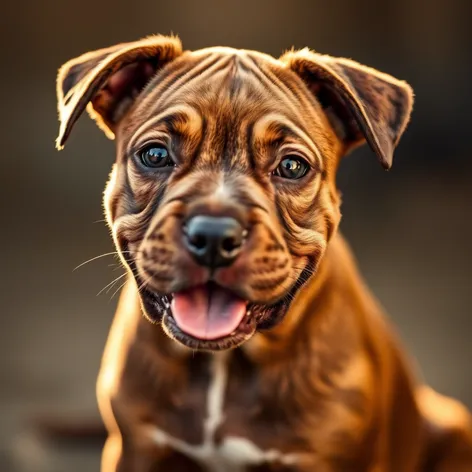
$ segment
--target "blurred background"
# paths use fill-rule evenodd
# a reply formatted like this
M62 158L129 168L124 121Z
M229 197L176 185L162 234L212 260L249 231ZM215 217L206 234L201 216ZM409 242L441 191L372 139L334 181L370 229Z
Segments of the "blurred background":
M58 154L53 147L57 129L55 78L58 67L65 61L87 51L155 33L178 33L187 49L218 45L257 49L278 56L287 48L308 46L320 52L352 58L410 82L417 93L412 121L397 151L392 171L386 173L368 149L359 150L345 159L338 179L344 198L342 230L351 243L367 281L388 312L423 377L439 391L457 397L472 408L471 342L472 220L471 92L472 38L468 3L451 0L343 1L301 0L177 1L138 0L92 1L25 0L2 4L0 39L1 56L0 165L1 245L3 249L0 294L0 470L8 472L47 472L99 470L99 447L55 443L35 434L30 422L37 417L96 419L95 378L118 296L112 296L120 282L96 296L98 292L122 272L113 256L101 258L73 271L83 261L114 249L103 220L101 204L102 191L114 158L114 147L86 116L79 121L65 150Z

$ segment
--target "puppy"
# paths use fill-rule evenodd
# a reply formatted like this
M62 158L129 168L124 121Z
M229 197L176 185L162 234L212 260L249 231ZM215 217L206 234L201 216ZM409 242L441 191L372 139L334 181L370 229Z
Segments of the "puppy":
M348 247L337 230L340 218L340 198L334 181L341 158L366 141L386 169L392 165L393 152L409 120L413 99L412 89L406 83L355 62L304 50L290 51L277 59L258 52L219 47L184 52L177 37L153 36L143 40L91 52L69 62L60 69L57 88L60 122L57 146L61 149L85 107L106 135L117 140L117 155L104 196L107 220L118 252L129 273L104 355L98 383L99 405L110 436L103 452L103 472L193 471L444 472L472 471L472 434L469 414L463 406L418 384L379 306L360 277Z

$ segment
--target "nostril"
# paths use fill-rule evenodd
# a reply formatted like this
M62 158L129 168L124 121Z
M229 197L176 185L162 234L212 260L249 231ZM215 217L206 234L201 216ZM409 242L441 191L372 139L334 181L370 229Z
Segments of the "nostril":
M222 242L221 246L222 250L226 252L227 253L231 253L235 251L237 249L241 247L241 241L239 238L233 237L226 237Z
M205 248L207 245L207 239L204 235L200 234L193 234L187 236L190 244L197 249L201 250Z

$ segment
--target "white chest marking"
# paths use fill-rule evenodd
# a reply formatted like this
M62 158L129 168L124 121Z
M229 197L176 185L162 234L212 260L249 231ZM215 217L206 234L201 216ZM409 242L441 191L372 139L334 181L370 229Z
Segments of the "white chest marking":
M204 425L204 442L199 445L192 445L170 435L156 427L152 427L148 431L153 441L160 446L168 446L196 461L206 468L211 472L243 472L247 466L258 465L267 462L277 461L285 465L292 465L304 459L300 454L284 454L276 450L263 450L251 441L242 437L230 436L225 437L220 444L216 445L214 441L214 433L223 420L224 395L226 390L227 380L227 364L228 352L214 354L212 362L212 377L207 396L207 415Z

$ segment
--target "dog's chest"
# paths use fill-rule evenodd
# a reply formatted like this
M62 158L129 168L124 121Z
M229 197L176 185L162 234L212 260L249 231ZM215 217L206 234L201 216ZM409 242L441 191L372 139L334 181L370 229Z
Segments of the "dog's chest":
M176 428L157 424L147 432L156 445L168 448L192 460L204 470L211 471L244 472L248 470L274 471L299 471L297 466L306 460L306 455L302 454L302 442L292 431L287 422L287 418L272 409L273 405L260 403L261 386L257 384L257 372L235 352L208 355L209 369L208 382L204 404L200 405L195 403L190 407L181 404L181 410L189 412L189 408L203 409L205 413L202 417L202 426L198 428L200 440L196 441L195 433L185 428L187 419L184 415L174 418L185 426ZM191 422L187 428L192 428ZM187 396L189 402L193 400Z

